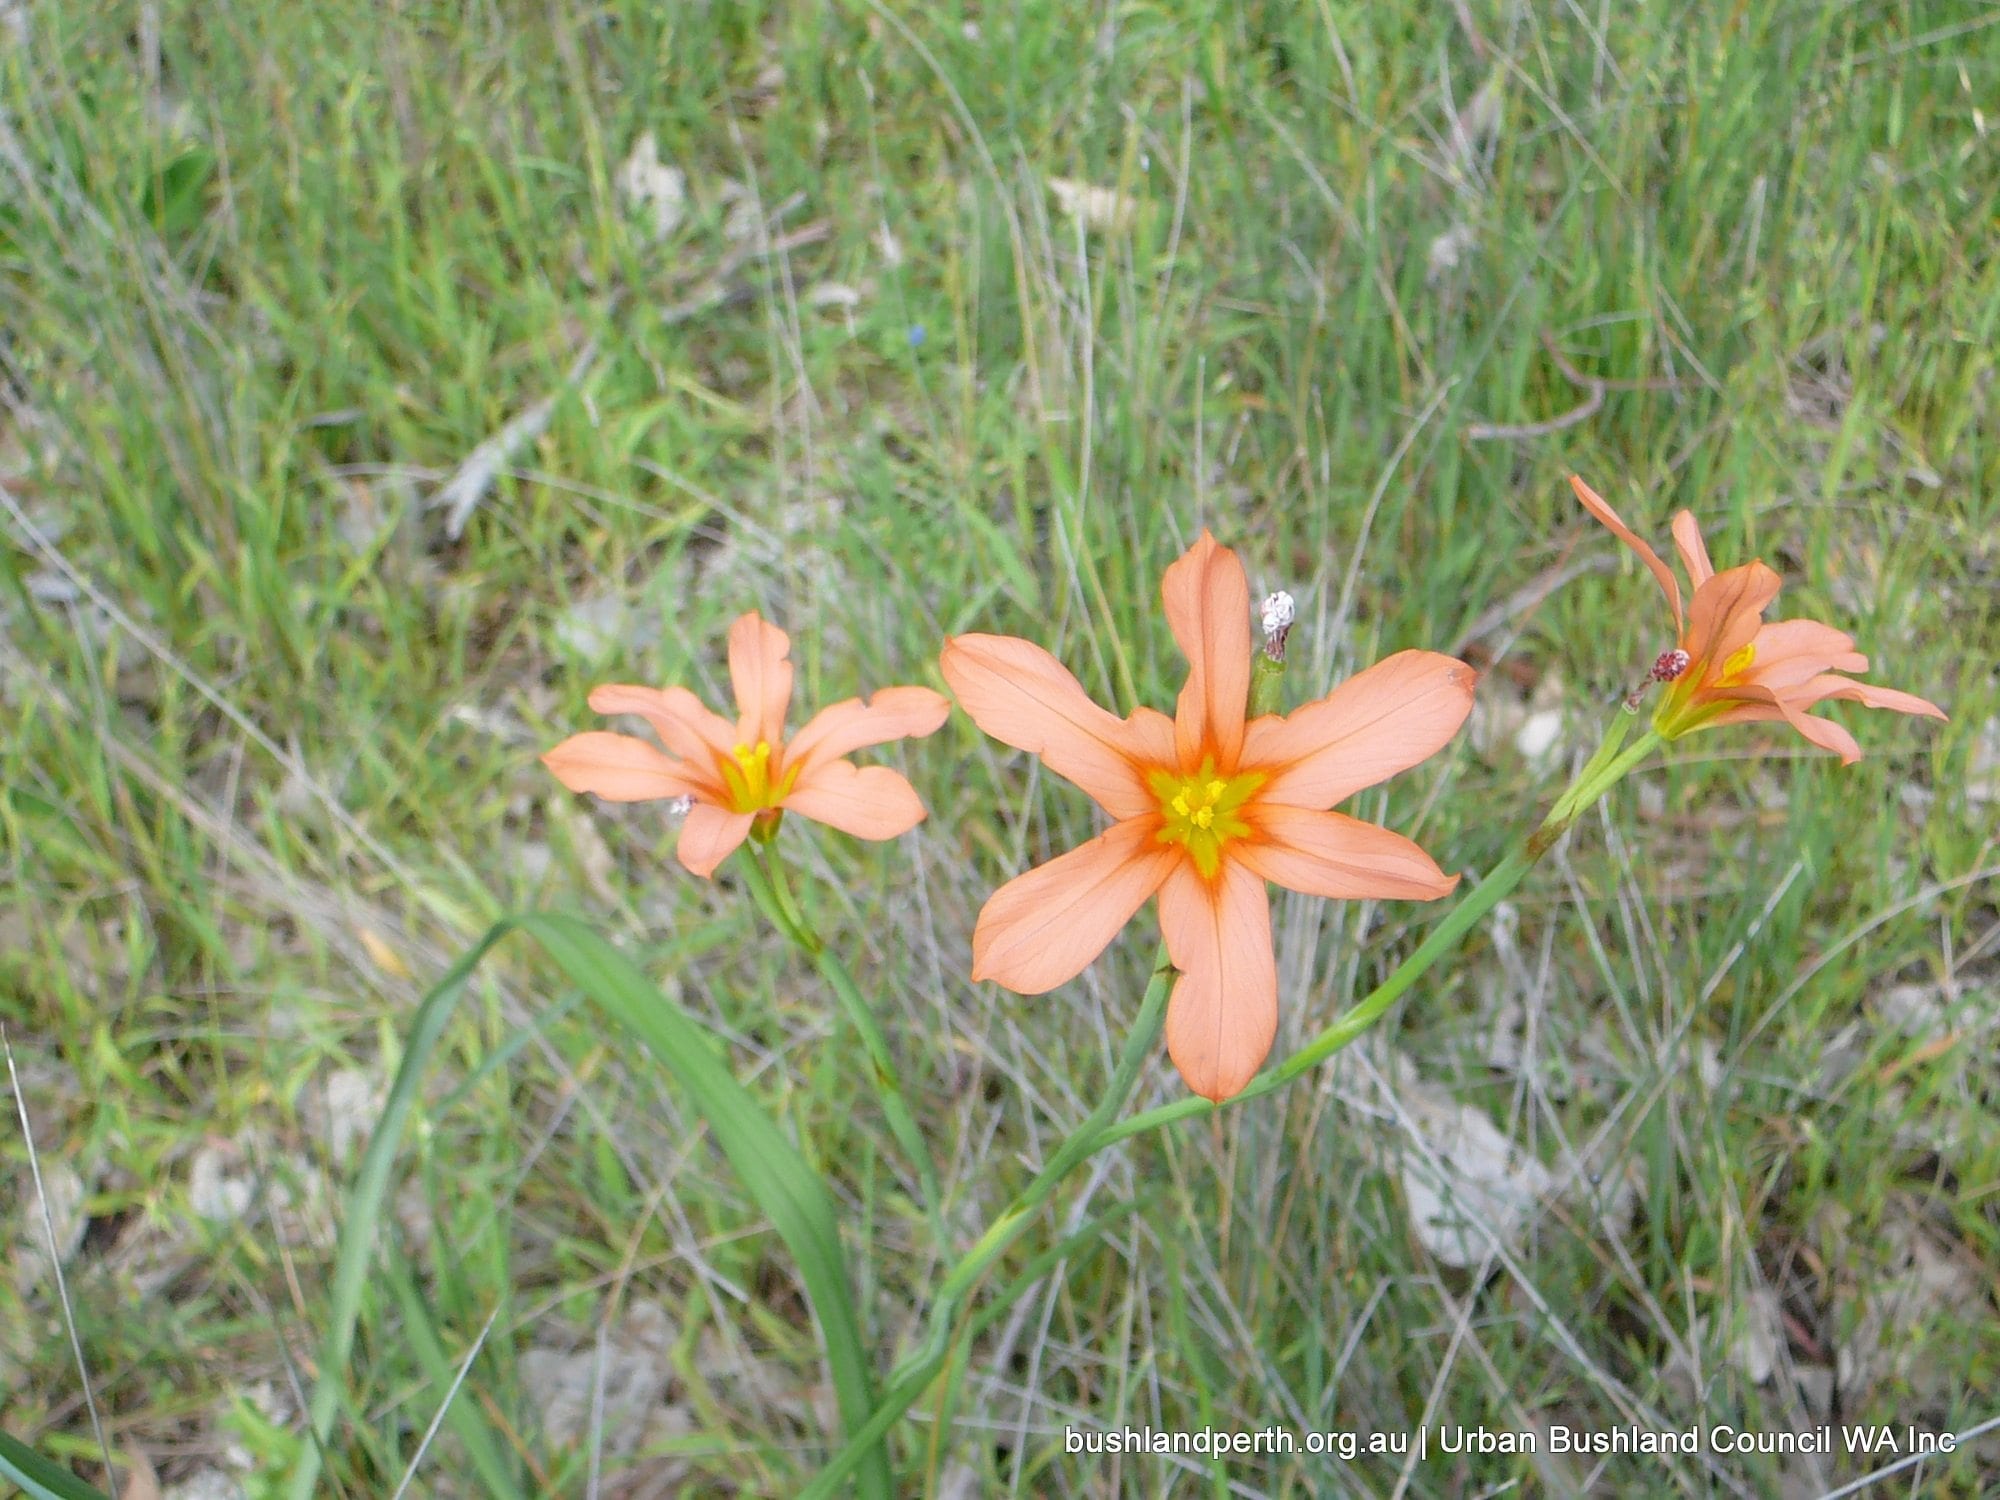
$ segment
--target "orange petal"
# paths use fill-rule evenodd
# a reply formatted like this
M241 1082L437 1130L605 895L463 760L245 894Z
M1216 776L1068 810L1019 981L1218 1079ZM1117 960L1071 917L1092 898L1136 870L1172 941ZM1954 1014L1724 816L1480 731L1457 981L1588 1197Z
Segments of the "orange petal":
M1410 839L1381 827L1334 812L1281 806L1262 806L1254 814L1260 838L1246 839L1230 847L1243 862L1265 880L1298 892L1336 899L1392 899L1433 900L1451 892L1460 877L1445 874L1425 851Z
M1703 728L1724 726L1745 723L1784 722L1785 716L1774 701L1746 701L1731 702L1729 707L1703 722Z
M1863 756L1860 747L1850 732L1842 726L1831 721L1811 715L1781 699L1778 706L1786 721L1814 746L1837 753L1843 765L1853 764Z
M884 766L857 767L851 761L822 759L806 769L782 805L789 810L853 836L869 840L889 840L909 831L925 817L925 809L913 787L899 772Z
M1679 584L1671 569L1650 546L1633 532L1601 497L1577 476L1572 474L1570 480L1573 490L1584 507L1631 549L1654 575L1669 603L1673 615L1677 636L1684 625Z
M1393 655L1340 684L1330 694L1283 717L1261 716L1247 727L1241 768L1265 772L1272 779L1258 792L1261 802L1316 809L1328 808L1356 792L1418 764L1447 744L1470 713L1477 674L1462 661L1434 652L1410 650Z
M1865 706L1913 715L1947 720L1945 713L1932 702L1902 691L1855 681L1829 673L1817 676L1787 691L1757 690L1759 696L1772 699L1769 705L1760 702L1735 706L1711 722L1730 723L1781 716L1812 744L1840 755L1844 765L1861 759L1859 744L1844 727L1806 712L1810 707L1825 701L1858 701Z
M786 633L751 610L733 621L728 638L728 656L733 688L739 711L737 742L751 747L762 741L777 747L782 743L785 717L791 693L793 670L787 658L790 643Z
M1119 823L1093 840L1007 883L994 893L980 913L973 938L973 981L991 979L1022 994L1043 994L1083 971L1179 863L1179 853L1158 844L1151 821L1134 820Z
M579 792L589 792L611 801L628 802L701 794L708 789L702 780L689 774L686 766L643 740L620 734L596 731L570 736L540 758L566 788Z
M1014 637L973 634L948 639L940 660L943 673L960 705L983 731L1004 743L1040 756L1050 770L1081 788L1117 820L1157 811L1157 801L1143 780L1143 770L1171 763L1174 757L1173 725L1163 715L1143 709L1123 721L1091 701L1073 675L1041 647Z
M1845 728L1831 721L1810 715L1804 710L1811 705L1796 701L1790 694L1774 694L1769 689L1746 684L1738 689L1746 701L1735 702L1722 712L1702 722L1702 729L1747 722L1768 722L1783 720L1811 744L1838 754L1844 764L1851 764L1862 758L1858 744Z
M1189 864L1178 865L1161 889L1160 922L1170 955L1181 973L1170 996L1166 1028L1169 1055L1191 1090L1218 1103L1243 1090L1267 1057L1277 1028L1276 973L1266 890L1262 879L1242 863L1225 860L1214 882L1204 881Z
M1162 597L1171 630L1190 664L1189 675L1177 702L1176 741L1180 765L1190 770L1208 753L1225 767L1236 762L1243 742L1251 663L1248 579L1234 551L1219 545L1205 529L1193 547L1167 569L1162 581Z
M1715 574L1694 592L1682 646L1696 663L1709 662L1719 671L1730 656L1752 642L1762 627L1762 614L1782 588L1779 576L1761 561L1756 561Z
M898 686L879 689L866 703L853 697L820 710L785 746L786 765L804 770L814 761L842 757L857 749L901 739L929 736L943 724L949 712L949 702L942 695L921 686Z
M1696 519L1691 511L1684 509L1675 515L1672 524L1672 531L1681 560L1688 573L1692 586L1697 588L1715 573Z
M688 690L679 686L662 689L630 685L614 684L596 687L589 695L588 704L597 714L635 714L647 719L668 749L684 759L691 771L720 786L711 769L718 759L727 760L737 740L731 722L707 708Z
M1825 671L1859 672L1868 670L1868 658L1854 650L1852 638L1835 628L1816 621L1800 619L1764 623L1752 640L1756 652L1746 680L1778 691L1794 687Z
M1810 704L1825 701L1856 701L1868 707L1888 710L1905 714L1947 720L1947 715L1934 703L1903 691L1855 681L1830 674L1808 679L1795 693L1781 695L1795 702Z
M749 833L754 814L734 813L713 805L697 802L685 819L676 851L681 862L692 874L709 879L717 866L742 843Z

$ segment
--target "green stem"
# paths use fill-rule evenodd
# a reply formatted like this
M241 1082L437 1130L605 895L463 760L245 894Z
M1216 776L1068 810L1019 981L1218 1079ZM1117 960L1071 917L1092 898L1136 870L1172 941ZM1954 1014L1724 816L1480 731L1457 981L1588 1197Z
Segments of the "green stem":
M747 845L752 857L751 887L754 898L769 919L783 931L786 937L809 956L816 958L823 949L823 943L807 922L785 879L782 866L770 843L752 840Z
M834 992L846 1016L860 1036L870 1059L873 1080L886 1122L898 1144L917 1172L924 1208L938 1243L945 1243L942 1201L934 1161L907 1103L888 1041L850 971L806 923L787 885L779 861L769 845L751 845L752 859L744 867L753 897L771 922L812 962Z
M1016 1238L1057 1185L1075 1166L1097 1151L1100 1137L1121 1109L1142 1068L1154 1052L1164 1020L1166 1002L1176 972L1162 944L1152 976L1115 1072L1096 1110L1061 1143L1040 1172L961 1259L940 1285L939 1296L954 1301L969 1290L995 1258Z
M1629 732L1633 716L1621 712L1613 721L1601 744L1582 770L1558 797L1541 825L1544 829L1560 820L1566 825L1587 803L1578 800L1591 785L1617 757ZM1651 741L1658 744L1657 737L1650 734L1642 739L1641 744Z
M801 1494L800 1500L822 1500L831 1495L887 1431L919 1399L944 1362L962 1301L992 1264L1033 1221L1035 1215L1069 1172L1099 1149L1110 1124L1124 1104L1143 1067L1156 1049L1175 972L1163 946L1117 1067L1096 1110L1062 1142L1035 1178L1023 1189L944 1278L929 1308L925 1341L890 1372L888 1387L871 1418ZM1015 1282L1007 1300L1015 1300L1031 1283Z

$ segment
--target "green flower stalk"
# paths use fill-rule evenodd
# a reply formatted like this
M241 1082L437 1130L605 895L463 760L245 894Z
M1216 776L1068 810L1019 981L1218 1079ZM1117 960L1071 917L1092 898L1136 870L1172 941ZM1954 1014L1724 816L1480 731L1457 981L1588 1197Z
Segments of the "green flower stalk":
M907 1103L899 1071L883 1030L849 969L804 918L785 880L781 859L769 841L751 841L752 858L742 865L745 881L764 916L812 963L834 993L845 1017L859 1035L868 1054L874 1090L896 1142L918 1175L923 1207L940 1242L944 1239L941 1197L932 1156Z

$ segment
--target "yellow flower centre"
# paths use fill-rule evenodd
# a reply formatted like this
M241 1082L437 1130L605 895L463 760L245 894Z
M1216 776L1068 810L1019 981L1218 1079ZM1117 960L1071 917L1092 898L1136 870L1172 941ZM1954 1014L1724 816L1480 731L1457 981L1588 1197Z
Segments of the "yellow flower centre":
M1754 643L1745 645L1733 654L1725 662L1717 683L1724 684L1733 682L1741 677L1754 663L1756 655Z
M773 750L768 741L760 741L753 747L741 743L734 747L728 759L720 761L720 769L736 812L757 812L777 806L790 791L796 779L797 768L790 769L774 783L771 772Z
M1252 828L1238 813L1267 778L1257 772L1228 776L1218 774L1211 758L1204 760L1197 774L1189 775L1163 767L1148 773L1147 782L1160 804L1162 826L1156 836L1160 842L1183 845L1201 876L1211 878L1219 871L1223 848L1231 841L1251 834Z

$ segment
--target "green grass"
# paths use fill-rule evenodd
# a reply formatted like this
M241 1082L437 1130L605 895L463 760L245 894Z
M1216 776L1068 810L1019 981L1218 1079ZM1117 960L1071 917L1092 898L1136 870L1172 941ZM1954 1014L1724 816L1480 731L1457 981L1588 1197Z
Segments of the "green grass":
M766 932L737 879L687 879L660 814L564 794L533 757L582 726L591 683L681 681L718 700L726 621L755 606L792 630L801 705L936 675L943 635L978 628L1041 639L1106 703L1168 705L1182 667L1156 607L1159 572L1204 524L1300 601L1295 696L1404 646L1472 654L1494 723L1534 688L1570 715L1558 765L1469 739L1350 810L1418 836L1447 868L1484 871L1537 815L1664 640L1659 598L1561 482L1579 470L1660 541L1673 508L1695 508L1719 560L1761 555L1787 578L1779 610L1851 629L1884 681L1943 702L1948 726L1835 707L1869 754L1847 770L1754 729L1700 736L1622 788L1361 1050L1284 1094L1100 1157L995 1280L1064 1232L1151 1195L964 1348L892 1449L907 1494L1410 1493L1821 1493L1866 1462L1581 1460L1240 1458L1223 1468L1064 1454L1065 1424L1333 1428L1727 1423L1764 1430L1836 1419L1965 1430L2000 1388L1996 817L1966 782L1999 711L2000 24L1959 4L1551 7L1512 4L974 8L181 4L30 7L26 49L0 42L0 880L0 1000L43 1170L81 1182L88 1228L66 1268L70 1307L110 1446L173 1483L235 1455L273 1487L301 1443L348 1175L311 1125L330 1076L356 1067L386 1090L420 995L494 918L531 904L586 913L731 1044L739 1075L833 1184L868 1342L887 1368L942 1268L853 1033L817 973ZM687 1104L525 950L506 948L473 981L419 1104L325 1467L331 1494L392 1493L489 1316L493 1325L459 1395L528 1493L792 1494L826 1458L837 1423L794 1267ZM787 824L804 895L873 998L937 1157L959 1252L1096 1101L1150 966L1149 918L1056 996L1028 1000L966 981L971 923L993 885L1091 832L1085 800L958 718L898 752L932 815L889 847ZM1413 1235L1399 1167L1417 1148L1384 1089L1391 1045L1554 1172L1577 1150L1636 1199L1606 1227L1571 1195L1479 1276L1435 1261ZM665 1311L664 1423L633 1451L546 1443L530 1351L592 1345L642 1302ZM1278 900L1283 1049L1393 969L1439 912ZM7 1430L106 1483L51 1279L0 1277L0 1401ZM557 391L547 430L512 456L457 541L425 502L483 440ZM618 167L642 131L689 177L686 221L660 244L618 198ZM1975 1290L1867 1329L1863 1303L1912 1259ZM411 1492L484 1493L458 1425L444 1425ZM1050 177L1122 189L1130 220L1087 233L1060 208ZM1925 1493L1975 1495L2000 1474L1993 1440L1925 1470ZM191 1196L202 1152L255 1191L243 1216L204 1219ZM7 1131L10 1241L38 1234L21 1132ZM1768 1383L1733 1353L1756 1306L1783 1309ZM1525 1062L1494 1065L1495 1011L1526 1013ZM1959 1001L1942 1023L1897 1025L1910 986ZM1573 562L1592 566L1538 603L1520 591ZM730 234L747 201L781 249ZM1180 1097L1163 1057L1138 1100Z

